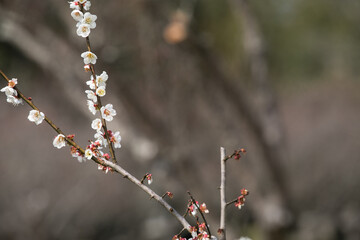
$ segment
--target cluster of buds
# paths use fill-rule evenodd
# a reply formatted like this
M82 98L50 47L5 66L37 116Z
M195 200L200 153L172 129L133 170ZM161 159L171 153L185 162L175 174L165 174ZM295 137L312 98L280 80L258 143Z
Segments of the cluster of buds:
M241 155L241 153L245 154L246 152L247 151L243 148L240 149L235 151L234 154L234 158L235 160L239 160L241 157L240 153Z
M242 189L241 190L241 194L237 199L235 203L235 206L239 209L243 208L241 207L244 206L246 198L245 200L245 195L246 197L249 193L250 192L246 189L244 188Z
M141 181L142 185L146 179L148 184L149 186L153 181L153 179L152 174L148 173L146 173L142 179Z
M194 201L190 201L188 208L188 212L192 213L191 214L191 215L196 216L198 210L199 210L203 213L209 213L209 209L208 211L207 207L205 203L202 203L200 206L197 200L195 205L193 202Z
M2 92L4 92L7 98L7 102L10 103L11 103L15 106L16 106L23 103L22 99L18 97L18 93L17 92L14 88L17 83L17 79L15 77L8 82L8 86L5 87L0 90Z
M207 231L206 224L204 223L198 223L197 227L193 226L190 227L189 232L190 232L192 237L188 239L189 240L216 240L218 239L214 236L210 236L210 235ZM187 240L186 238L183 238L177 235L176 235L171 239L174 240Z

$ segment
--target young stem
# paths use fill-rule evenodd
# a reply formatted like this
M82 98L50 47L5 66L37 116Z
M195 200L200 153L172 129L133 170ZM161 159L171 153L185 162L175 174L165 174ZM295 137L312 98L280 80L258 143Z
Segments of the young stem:
M220 211L220 226L219 230L220 240L226 240L226 224L225 220L226 214L225 215L226 205L225 187L226 181L226 157L225 148L221 147L220 149L220 153L221 173L220 195L220 203L221 207Z
M200 213L203 219L208 232L211 238L211 236L212 236L207 222L205 218L205 217L200 209L200 207L196 202L196 201L193 197L189 191L186 192L189 194L189 195L193 204L195 204L196 207Z

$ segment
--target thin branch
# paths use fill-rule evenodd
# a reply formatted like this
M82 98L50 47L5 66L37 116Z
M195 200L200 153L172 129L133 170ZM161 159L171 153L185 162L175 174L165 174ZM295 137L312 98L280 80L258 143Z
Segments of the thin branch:
M185 218L180 215L176 210L157 194L151 189L145 185L141 183L141 181L136 178L124 169L118 165L110 161L99 159L92 155L92 160L97 163L106 167L110 167L114 171L120 174L125 178L129 180L140 188L147 193L150 197L154 199L161 205L181 223L184 228L190 232L191 225L187 222ZM20 97L32 108L36 110L41 111L23 94L22 94L20 90L15 86L14 88L17 92L19 97ZM84 149L79 146L76 142L66 137L65 138L67 143L75 148L84 155L85 153ZM45 120L57 133L62 134L66 136L59 127L57 127L45 114ZM8 82L10 81L6 75L0 70L0 75Z
M225 148L221 147L220 150L220 157L221 171L221 175L220 194L220 220L220 229L219 227L220 240L226 240L226 223L225 221L226 215L225 211L226 207L226 197L225 193L226 193L225 189L226 185L226 160L229 159L226 155Z
M199 205L198 205L196 201L193 197L189 191L186 192L189 194L189 195L191 199L191 200L195 205L199 211L203 219L206 226L208 232L211 238L211 236L212 236L207 222L205 217L202 212Z

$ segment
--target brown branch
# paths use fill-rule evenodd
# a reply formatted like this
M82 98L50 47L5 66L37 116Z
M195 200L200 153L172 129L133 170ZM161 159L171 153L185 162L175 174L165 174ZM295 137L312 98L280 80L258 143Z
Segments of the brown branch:
M124 169L118 165L110 161L99 159L92 155L92 160L97 163L106 167L110 167L114 171L120 174L125 178L129 180L140 188L147 193L150 197L154 199L168 211L172 215L182 224L182 226L190 232L190 225L183 216L182 216L170 205L160 196L151 189L145 185L141 183L141 181L136 178ZM19 96L32 108L36 110L41 111L23 94L15 85L14 89L18 92L18 96ZM59 127L57 127L45 114L45 120L57 133L62 134L66 136ZM84 149L82 148L72 140L66 137L65 138L67 143L75 148L83 154L85 153ZM6 75L0 70L0 75L8 82L10 81Z

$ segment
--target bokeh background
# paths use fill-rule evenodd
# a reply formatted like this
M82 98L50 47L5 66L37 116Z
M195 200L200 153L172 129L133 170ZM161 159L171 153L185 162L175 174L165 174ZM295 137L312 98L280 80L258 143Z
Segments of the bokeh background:
M210 213L208 217L212 232L216 232L219 221L220 145L230 153L243 146L249 152L238 161L228 162L227 197L229 201L239 195L241 188L246 187L251 193L241 211L232 206L227 209L227 227L229 240L249 235L253 240L277 239L314 240L360 239L360 161L359 157L360 135L360 67L360 2L355 0L283 0L271 1L251 0L184 0L180 1L150 0L93 0L90 12L98 16L96 29L90 35L92 47L98 58L96 69L98 74L105 70L109 75L107 94L102 102L113 103L118 114L109 127L122 133L122 148L116 152L120 164L139 178L149 171L154 175L153 188L160 194L170 190L175 196L170 202L181 213L185 211L188 199L186 191L190 190L198 201L207 203ZM181 230L181 226L162 207L133 185L116 174L102 174L93 162L79 163L69 155L69 149L56 150L51 144L56 133L45 124L37 126L27 120L29 106L12 107L2 95L0 107L0 239L100 239L108 240L143 239L169 239ZM86 106L86 83L90 75L83 71L81 53L87 50L84 39L76 35L76 28L67 1L51 0L0 0L0 69L10 77L18 78L20 89L50 118L68 134L74 133L79 144L85 147L94 134L90 126L92 118ZM2 79L1 88L7 84Z

